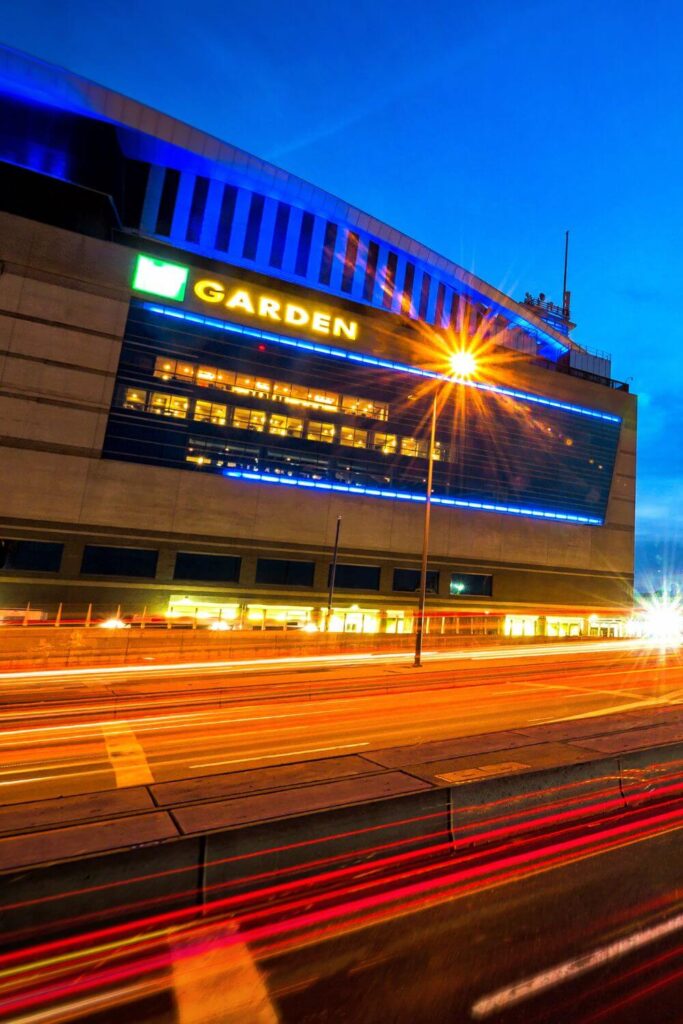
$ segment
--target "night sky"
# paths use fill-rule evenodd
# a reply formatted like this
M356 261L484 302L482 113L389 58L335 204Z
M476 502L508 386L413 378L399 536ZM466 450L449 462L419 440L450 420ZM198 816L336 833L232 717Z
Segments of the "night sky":
M190 123L304 177L414 237L521 300L527 290L561 302L564 229L571 231L569 281L577 343L613 354L613 377L628 381L639 396L638 573L641 586L649 587L663 572L683 574L683 429L678 410L683 381L678 303L682 297L683 191L683 6L667 0L602 0L583 3L438 0L424 4L394 0L350 0L337 4L256 0L208 5L178 2L95 5L77 0L35 0L30 4L4 4L0 37L6 43L62 65Z

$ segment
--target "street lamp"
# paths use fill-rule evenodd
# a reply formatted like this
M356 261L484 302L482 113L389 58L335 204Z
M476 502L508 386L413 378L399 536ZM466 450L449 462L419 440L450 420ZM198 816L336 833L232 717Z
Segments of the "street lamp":
M418 615L415 640L414 667L422 667L423 636L427 586L427 572L429 545L434 453L436 441L437 403L440 389L436 389L433 396L432 405L425 504ZM477 366L476 357L466 349L460 349L451 354L450 361L453 382L463 382L475 373Z

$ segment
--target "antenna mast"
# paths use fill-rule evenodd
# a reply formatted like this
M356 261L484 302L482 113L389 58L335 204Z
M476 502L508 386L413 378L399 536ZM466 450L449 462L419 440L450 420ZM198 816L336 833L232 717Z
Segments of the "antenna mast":
M565 233L565 245L564 266L563 289L563 304L562 302L564 316L569 320L570 314L570 294L567 290L568 253L569 247L569 232L568 229Z

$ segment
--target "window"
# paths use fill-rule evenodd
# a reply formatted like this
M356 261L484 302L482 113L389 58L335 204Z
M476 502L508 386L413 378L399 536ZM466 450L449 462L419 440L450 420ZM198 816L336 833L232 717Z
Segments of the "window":
M197 176L194 187L186 235L186 241L197 244L199 242L204 215L207 201L209 186L209 179L202 176Z
M441 442L437 441L436 440L433 455L434 461L447 461L449 456L449 451L448 446Z
M155 234L170 236L180 179L180 172L174 169L166 168L164 182L157 215Z
M262 398L270 398L271 386L271 381L265 379L253 377L249 375L241 374L235 374L235 382L231 389L237 393L255 395Z
M144 412L148 395L147 391L142 390L134 388L126 388L123 401L123 408L141 411Z
M314 421L308 421L306 437L309 440L318 441L328 443L333 443L335 438L335 431L336 429L334 424Z
M147 411L160 415L176 418L186 418L187 412L189 405L189 399L185 397L163 393L153 392L148 403Z
M406 437L401 437L400 448L401 455L412 457L428 458L428 443L424 440Z
M383 420L388 420L388 404L379 402L368 399L351 396L342 396L342 411L347 414L361 416Z
M380 578L380 567L345 564L337 564L335 575L335 587L340 589L363 590L379 590ZM328 572L328 587L331 580L332 565Z
M204 387L215 387L217 379L217 370L213 367L200 365L197 369L196 374L196 385ZM233 375L233 382L234 380L234 373Z
M175 377L186 382L190 382L194 381L197 367L195 365L178 360L176 364Z
M443 316L446 290L443 282L439 282L438 285L436 298L434 322L437 327L443 326Z
M240 571L241 561L240 557L179 551L176 555L173 578L181 580L198 580L216 582L238 582Z
M313 586L315 562L258 558L256 572L256 582L266 584L301 586Z
M281 201L278 203L269 262L271 266L280 269L282 265L291 210L291 206Z
M125 226L139 228L141 220L149 177L150 167L149 163L131 159L124 159L124 182L122 220Z
M149 549L85 545L80 573L87 575L123 576L151 578L155 577L158 555L158 551Z
M263 432L265 427L266 419L266 413L259 410L255 410L244 408L234 408L233 415L232 426L238 429L242 429Z
M284 381L274 381L264 377L247 374L238 374L233 371L208 365L200 365L161 356L155 359L154 376L164 381L179 380L205 387L259 397L317 409L340 410L349 415L388 420L389 404L355 396L342 396L338 393ZM142 403L146 402L147 392L134 388L129 390L142 396ZM132 407L141 405L140 401L131 398Z
M415 273L415 266L412 262L407 262L405 268L403 287L400 299L400 309L402 314L410 316L413 312L413 293Z
M301 221L301 225L296 258L295 273L300 276L307 276L308 268L314 223L314 215L308 212L304 212Z
M7 571L38 571L54 573L59 572L63 551L63 544L28 540L1 539L0 544L0 569Z
M340 444L347 446L361 448L367 448L368 432L365 430L342 426L340 429Z
M246 229L243 250L243 257L249 259L254 259L256 256L263 213L264 209L265 197L257 193L253 193L251 200Z
M372 446L375 451L380 451L385 454L390 454L396 452L398 439L396 435L385 433L375 432L373 436L373 442Z
M421 288L418 314L419 318L423 321L427 319L430 292L431 282L431 276L425 272L423 275Z
M195 404L194 419L201 422L208 422L222 426L226 424L227 413L227 409L226 405L207 402L198 400Z
M348 293L352 291L353 282L358 252L359 242L359 235L353 232L348 232L341 285L341 291Z
M396 592L409 592L414 593L420 590L421 574L420 570L410 569L404 569L396 568L393 574L393 590ZM427 570L427 593L437 594L439 586L439 572L435 570Z
M460 573L451 574L449 585L449 592L451 596L491 596L492 592L492 582L493 578L492 575Z
M237 190L235 186L226 184L224 187L215 241L215 248L222 251L227 251L229 247L237 196Z
M235 373L219 369L215 367L201 365L197 368L196 375L196 385L204 387L211 387L226 391L235 382Z
M336 242L338 230L337 224L328 221L326 225L323 246L319 276L319 280L321 284L329 285L330 283Z
M368 246L366 264L366 269L363 286L363 300L372 303L375 284L379 253L379 247L378 243L374 241L369 241Z
M166 381L172 380L174 378L176 371L176 361L162 357L157 357L155 361L154 376Z
M395 280L398 258L396 252L390 251L388 254L382 289L383 293L382 304L385 309L391 307L395 286Z
M277 414L271 414L269 421L269 433L280 436L295 437L303 437L303 420L298 418Z

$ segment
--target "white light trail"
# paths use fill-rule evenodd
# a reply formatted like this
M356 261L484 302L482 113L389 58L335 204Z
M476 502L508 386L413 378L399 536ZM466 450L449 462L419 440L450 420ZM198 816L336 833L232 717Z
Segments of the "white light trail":
M472 1005L471 1014L474 1019L482 1020L545 992L560 984L581 976L627 954L683 929L683 912L668 920L582 955L568 960L482 998Z

